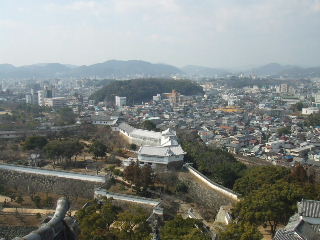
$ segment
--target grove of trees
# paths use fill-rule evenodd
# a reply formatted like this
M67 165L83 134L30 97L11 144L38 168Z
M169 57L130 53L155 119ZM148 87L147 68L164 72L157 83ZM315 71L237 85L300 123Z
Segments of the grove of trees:
M319 189L319 185L313 182L312 176L309 176L301 165L296 165L291 171L287 168L275 166L261 166L251 168L245 171L244 176L240 178L235 182L233 190L242 194L240 202L238 202L233 210L233 214L237 222L227 227L226 231L222 233L222 236L233 236L238 234L242 235L237 239L251 239L244 236L253 234L252 239L261 239L255 230L259 225L268 226L273 237L279 225L286 225L289 219L297 210L297 202L303 198L305 199L320 200ZM228 239L227 237L222 239Z
M104 157L105 157L108 149L106 145L102 142L98 140L97 140L95 141L94 141L92 145L89 148L89 152L93 154L95 158Z
M314 126L312 127L320 126L320 113L315 113L310 115L306 118L305 123L308 126Z
M146 221L148 217L148 213L142 208L132 207L126 209L122 209L112 204L111 200L104 198L102 203L95 200L90 202L88 206L78 211L76 215L80 223L81 232L80 237L81 240L105 240L109 239L116 240L150 240L152 239L150 227Z
M150 165L145 165L142 167L140 167L138 162L134 163L133 161L129 166L124 169L124 178L129 181L134 185L134 187L137 192L145 193L148 187L152 185L153 185L155 176L154 175L153 171Z
M208 234L206 230L204 228L203 224L200 220L188 218L184 219L179 215L172 220L165 222L165 224L161 230L161 239L166 240L210 240L211 238Z
M78 140L53 140L48 143L44 148L44 150L47 156L53 161L54 165L58 163L63 165L65 166L70 164L72 159L70 158L75 157L81 153L84 147Z
M211 146L206 146L203 142L199 141L183 141L182 146L184 150L187 154L185 157L186 161L193 163L194 167L214 181L219 183L229 188L232 188L235 181L242 176L246 168L246 166L236 160L232 154L222 149Z
M141 103L142 102L151 101L153 96L159 93L166 93L170 92L174 89L184 95L192 95L203 94L203 91L201 87L187 80L158 79L133 79L135 80L121 81L116 81L102 88L93 94L90 98L97 101L103 101L105 100L113 103L115 96L127 96L127 104Z

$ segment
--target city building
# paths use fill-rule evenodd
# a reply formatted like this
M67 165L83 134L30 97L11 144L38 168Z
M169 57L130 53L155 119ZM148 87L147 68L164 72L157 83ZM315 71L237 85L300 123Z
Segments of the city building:
M156 102L160 102L161 100L161 94L157 94L156 96L153 96L153 101Z
M64 97L56 97L52 98L44 98L44 106L46 106L54 108L61 108L65 106L66 104L66 98Z
M115 96L115 104L116 106L122 108L120 107L126 106L127 102L127 98L125 97Z
M38 93L38 102L39 106L44 106L44 91L43 90L39 90Z
M310 115L316 113L320 112L319 111L319 108L317 107L310 107L308 108L302 108L302 115Z

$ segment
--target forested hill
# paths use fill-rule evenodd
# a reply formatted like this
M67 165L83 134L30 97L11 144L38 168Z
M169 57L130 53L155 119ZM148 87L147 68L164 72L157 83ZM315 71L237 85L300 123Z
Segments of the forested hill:
M129 104L145 102L152 100L153 96L159 93L166 93L170 92L174 89L184 95L190 96L191 95L198 95L204 93L202 87L190 81L186 80L159 79L133 79L135 80L121 81L114 82L104 87L93 94L90 98L96 101L103 101L114 102L115 96L127 97L127 103Z

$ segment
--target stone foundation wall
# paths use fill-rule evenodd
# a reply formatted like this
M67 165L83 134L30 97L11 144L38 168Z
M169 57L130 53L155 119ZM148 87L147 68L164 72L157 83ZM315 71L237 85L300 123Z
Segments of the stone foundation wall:
M219 192L212 189L205 184L203 183L191 174L187 172L180 172L178 175L179 180L185 183L188 187L188 192L189 196L193 199L193 201L198 203L208 208L212 211L216 213L217 213L222 205L230 205L236 203L236 201Z
M79 180L63 178L53 176L49 176L37 174L33 174L14 171L8 170L0 169L0 182L4 187L11 188L24 193L32 193L43 192L54 193L69 196L88 198L93 198L94 192L95 187L99 187L102 185L100 183L90 182Z
M7 240L12 239L16 237L22 237L28 234L34 230L38 228L34 227L31 227L17 226L0 226L0 239L3 238Z

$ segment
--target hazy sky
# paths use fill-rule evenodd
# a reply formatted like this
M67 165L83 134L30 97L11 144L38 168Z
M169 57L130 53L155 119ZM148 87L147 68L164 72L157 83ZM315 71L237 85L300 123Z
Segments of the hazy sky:
M44 62L57 62L73 64L90 64L113 59L139 59L159 63L165 63L181 66L189 64L202 65L214 67L232 67L257 65L272 62L310 66L320 65L320 0L85 0L81 1L63 0L0 0L0 63L10 63L16 65L30 64Z

